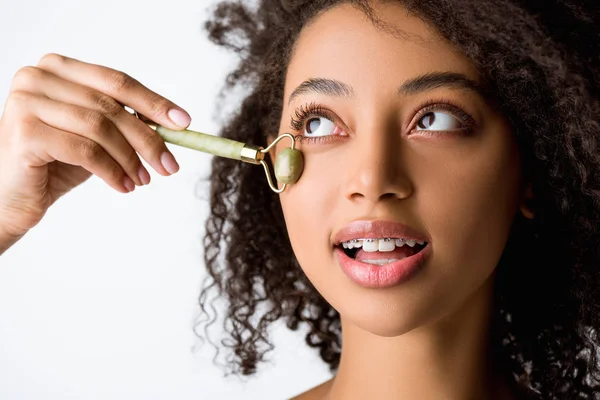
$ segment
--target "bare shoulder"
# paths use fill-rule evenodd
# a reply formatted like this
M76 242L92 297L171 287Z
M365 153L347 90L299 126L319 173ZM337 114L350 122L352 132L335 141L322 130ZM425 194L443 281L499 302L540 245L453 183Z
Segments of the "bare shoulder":
M289 399L290 400L321 400L325 399L327 393L334 379L331 379L309 390Z

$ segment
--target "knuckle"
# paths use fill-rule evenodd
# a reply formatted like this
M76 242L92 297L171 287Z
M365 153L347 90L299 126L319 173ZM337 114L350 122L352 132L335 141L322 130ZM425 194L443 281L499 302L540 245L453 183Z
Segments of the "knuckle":
M124 110L118 102L109 96L103 94L93 93L92 92L91 96L94 103L97 109L101 111L104 114L108 116L115 116L119 114Z
M123 169L115 162L109 164L108 171L108 175L109 179L114 181L115 182L121 182L125 174L124 173Z
M42 57L38 63L38 66L59 65L63 63L67 59L66 57L56 53L48 53L43 56Z
M28 147L39 127L37 119L36 119L24 112L27 108L22 105L24 96L21 92L15 92L17 95L10 95L5 105L6 114L10 113L11 117L10 121L8 123L11 128L1 133L1 136L5 137L8 141L9 146L19 153L23 152Z
M12 81L12 90L26 89L35 87L40 78L44 75L43 71L39 68L31 66L26 66L19 69L15 74Z
M130 149L129 153L127 157L126 168L130 171L137 173L138 169L141 164L141 162L136 152L133 148L130 148Z
M143 134L140 139L142 148L146 151L158 154L162 153L164 149L164 143L157 134L151 133Z
M5 103L5 107L7 108L11 108L18 107L23 104L26 103L28 97L29 97L28 93L22 91L16 90L17 91L13 91L9 94Z
M93 161L97 160L102 157L103 150L99 144L95 142L90 140L91 141L81 141L77 142L76 147L76 151L85 159L89 161Z
M86 117L85 115L86 124L90 127L92 132L99 134L106 132L112 128L112 123L105 115L100 112L96 111L88 111Z
M14 115L19 115L27 109L27 104L30 99L31 95L23 91L17 90L11 92L8 96L4 106L7 111Z
M20 120L15 126L12 132L12 136L11 141L14 148L18 153L23 153L31 144L34 138L34 134L37 132L38 128L37 124L33 121L29 120Z
M109 88L112 92L116 92L118 93L123 92L130 88L134 85L134 79L128 75L122 72L118 71L111 71L107 78L107 84Z
M154 115L163 114L167 112L167 111L170 107L170 102L166 99L155 96L151 96L147 101L148 107Z

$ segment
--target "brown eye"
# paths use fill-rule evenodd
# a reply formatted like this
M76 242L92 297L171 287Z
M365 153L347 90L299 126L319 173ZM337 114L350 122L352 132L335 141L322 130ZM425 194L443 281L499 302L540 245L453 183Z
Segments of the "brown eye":
M444 131L455 130L460 129L464 127L462 123L458 119L447 113L441 112L429 112L420 119L417 124L417 130L425 130Z

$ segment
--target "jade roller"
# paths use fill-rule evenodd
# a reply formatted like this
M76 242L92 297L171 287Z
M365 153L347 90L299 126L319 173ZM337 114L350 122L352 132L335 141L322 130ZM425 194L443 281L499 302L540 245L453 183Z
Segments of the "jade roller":
M295 184L299 179L303 171L303 157L301 152L295 148L295 137L288 133L281 134L266 148L245 143L217 136L189 130L172 130L157 124L134 111L134 115L158 133L165 142L214 155L257 165L261 164L264 168L269 187L276 193L282 193L288 185ZM280 190L273 182L269 168L265 160L265 155L280 141L286 137L291 139L291 147L281 150L277 156L274 168L276 180L283 184Z

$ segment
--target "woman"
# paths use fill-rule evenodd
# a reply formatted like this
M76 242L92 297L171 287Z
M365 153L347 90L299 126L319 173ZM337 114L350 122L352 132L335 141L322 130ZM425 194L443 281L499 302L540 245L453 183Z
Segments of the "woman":
M458 1L296 1L262 0L257 8L223 1L208 26L213 41L239 52L243 60L227 84L250 84L252 90L222 135L249 143L267 143L280 133L293 132L306 159L301 180L277 197L270 191L260 169L223 159L213 160L211 215L207 223L206 262L212 280L204 287L199 304L207 312L207 294L213 289L230 301L227 315L233 371L251 375L270 347L267 331L270 322L283 318L291 329L308 327L307 344L318 349L336 376L296 399L587 399L600 397L597 351L600 303L599 240L596 224L599 209L597 136L599 130L597 8L565 3ZM0 126L0 172L0 195L1 247L6 248L36 224L52 201L94 173L122 192L148 181L134 150L165 176L178 168L160 140L121 107L126 104L167 127L182 128L190 122L183 111L122 73L51 54L16 75ZM270 155L275 159L284 142Z

